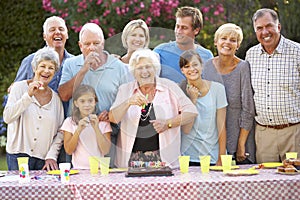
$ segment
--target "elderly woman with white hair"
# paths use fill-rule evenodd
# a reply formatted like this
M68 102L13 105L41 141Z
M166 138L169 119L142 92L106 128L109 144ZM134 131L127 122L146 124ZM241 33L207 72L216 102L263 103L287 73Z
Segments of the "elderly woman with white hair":
M59 69L59 57L57 52L48 46L37 51L32 61L32 66L34 73L33 79L16 82L12 85L7 104L6 105L3 114L4 121L8 124L7 133L7 144L6 146L8 170L18 170L18 166L17 157L29 157L29 170L54 169L58 169L56 161L59 151L63 143L63 136L58 130L64 119L64 113L62 103L58 95L48 85L54 76L54 75Z
M121 85L114 103L111 108L109 114L109 118L111 122L117 123L121 122L121 129L117 145L117 153L115 163L117 167L127 167L131 161L162 161L174 168L179 166L178 161L178 156L180 156L181 128L184 132L188 133L192 126L197 113L196 107L193 104L182 91L177 84L167 79L159 78L158 75L160 72L160 62L157 54L149 49L138 49L132 55L129 64L132 73L135 79L134 81Z

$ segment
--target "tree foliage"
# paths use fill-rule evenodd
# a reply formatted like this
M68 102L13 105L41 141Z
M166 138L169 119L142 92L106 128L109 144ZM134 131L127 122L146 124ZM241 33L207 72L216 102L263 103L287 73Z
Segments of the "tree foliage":
M29 54L35 51L43 46L44 42L42 36L42 25L45 18L45 12L42 8L42 1L33 1L27 0L23 1L17 0L11 0L9 1L1 1L0 8L1 13L0 18L2 31L0 33L0 80L1 84L0 91L0 101L1 105L4 99L3 96L7 93L7 89L14 79L18 68L22 59ZM0 105L0 115L2 116L2 111L3 109Z

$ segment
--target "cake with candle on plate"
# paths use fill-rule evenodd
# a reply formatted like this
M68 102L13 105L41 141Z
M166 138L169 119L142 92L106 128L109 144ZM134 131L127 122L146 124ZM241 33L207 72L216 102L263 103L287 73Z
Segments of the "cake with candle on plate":
M131 160L130 165L126 174L126 177L132 177L151 176L171 176L173 175L172 170L168 165L167 167L165 162L157 161L151 161L147 162L139 161L132 161Z

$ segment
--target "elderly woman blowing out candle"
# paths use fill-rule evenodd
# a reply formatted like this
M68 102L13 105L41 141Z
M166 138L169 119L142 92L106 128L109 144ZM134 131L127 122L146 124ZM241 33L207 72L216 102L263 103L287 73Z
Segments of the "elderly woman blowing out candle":
M121 131L118 139L117 148L117 154L115 164L119 167L127 167L130 161L161 161L165 162L172 167L178 167L178 156L180 156L181 129L188 133L192 126L194 119L197 115L197 111L193 103L189 100L176 83L169 80L157 77L160 71L160 65L158 57L154 52L148 49L139 49L132 54L129 64L134 77L135 81L125 84L120 87L115 101L109 113L109 117L112 122L117 123L121 122Z

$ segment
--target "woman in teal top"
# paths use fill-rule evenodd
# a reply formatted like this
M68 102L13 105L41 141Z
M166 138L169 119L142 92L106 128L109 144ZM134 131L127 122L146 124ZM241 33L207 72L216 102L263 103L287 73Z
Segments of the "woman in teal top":
M186 78L180 85L183 90L189 97L196 106L199 113L189 134L182 134L181 149L182 155L190 155L190 165L200 165L199 156L202 155L211 155L211 164L221 165L220 155L226 154L226 131L225 126L227 101L224 86L220 83L204 80L201 78L202 70L202 61L198 53L193 50L188 50L181 55L179 63L182 72Z

